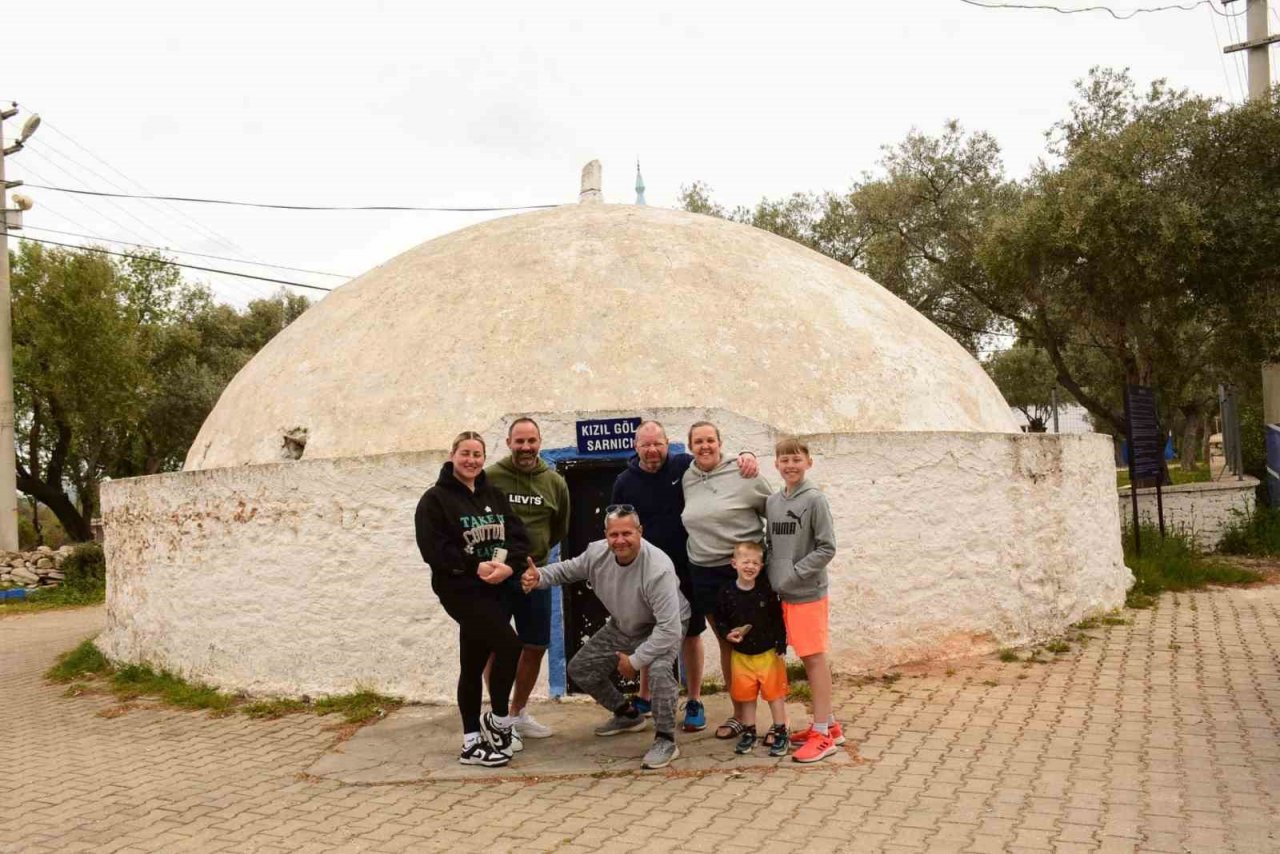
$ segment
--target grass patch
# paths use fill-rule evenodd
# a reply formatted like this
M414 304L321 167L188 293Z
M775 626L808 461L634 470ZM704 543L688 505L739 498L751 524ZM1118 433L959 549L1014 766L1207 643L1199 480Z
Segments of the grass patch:
M166 670L157 671L147 665L127 665L116 670L110 677L112 691L117 698L125 701L144 696L155 696L168 705L189 709L201 709L219 712L227 711L237 703L237 697L202 683L189 682L181 677Z
M1280 509L1259 506L1251 512L1233 511L1234 519L1225 531L1218 545L1218 552L1234 555L1273 556L1280 555Z
M100 604L105 601L105 588L94 590L78 590L60 586L33 589L29 591L26 598L21 600L12 599L0 600L0 616L44 611L70 607L79 607Z
M69 683L87 676L101 675L110 672L112 666L108 660L94 644L92 639L86 639L73 649L59 656L56 663L45 673L47 679L60 683Z
M360 690L353 693L322 698L314 703L313 709L318 715L341 714L347 723L362 724L383 717L403 705L403 701L368 690Z
M240 712L253 719L272 720L288 715L307 711L310 707L305 703L298 700L279 698L274 698L245 704L238 708Z
M1045 650L1056 655L1059 654L1063 654L1071 650L1071 645L1065 641L1061 640L1056 640L1045 645Z
M1009 648L1004 648L999 650L997 654L1000 661L1008 663L1018 661L1020 657L1015 649Z
M707 678L702 681L701 686L701 693L703 696L717 694L725 691L724 683L715 679Z
M807 680L807 672L802 661L787 661L785 665L786 674L789 681L803 681Z
M1129 620L1119 615L1107 615L1100 618L1101 624L1106 626L1129 625Z
M1135 554L1132 528L1126 529L1123 536L1126 563L1135 576L1135 583L1127 595L1126 606L1133 608L1147 608L1153 605L1157 596L1164 591L1179 591L1201 588L1210 584L1242 584L1260 581L1263 577L1257 572L1211 560L1198 550L1189 536L1181 533L1173 533L1161 538L1156 527L1143 525L1141 529L1142 556Z
M185 709L206 710L215 715L242 713L253 719L275 719L286 715L311 711L320 715L341 714L346 724L357 726L380 718L403 705L402 700L367 690L325 698L312 705L303 700L272 698L249 701L242 696L223 692L209 685L189 681L167 670L158 670L146 664L113 665L89 639L59 657L57 663L46 672L46 678L56 683L70 683L63 695L69 697L89 693L110 693L121 702L119 706L98 713L105 717L119 716L134 707L131 701L141 698L153 698L166 705Z
M809 684L805 681L794 682L789 685L788 699L793 701L808 702L812 702L812 693Z
M1207 466L1198 466L1192 469L1184 470L1177 464L1169 464L1169 472L1172 485L1177 485L1190 483L1207 482L1211 480L1211 476ZM1131 484L1128 469L1120 469L1116 471L1117 487L1124 487Z

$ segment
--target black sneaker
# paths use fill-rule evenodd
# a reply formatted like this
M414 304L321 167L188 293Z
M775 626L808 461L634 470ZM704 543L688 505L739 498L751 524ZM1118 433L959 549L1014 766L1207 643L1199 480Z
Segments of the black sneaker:
M514 751L512 727L508 726L502 726L497 723L492 712L486 712L480 717L480 730L483 738L493 750L504 755L509 759Z
M757 734L754 727L747 727L741 735L735 747L735 754L749 754L754 748L757 738Z
M789 733L786 724L775 724L769 730L764 740L770 756L775 757L786 756L789 746Z
M508 755L496 750L482 738L464 748L459 757L460 764L490 767L499 767L507 765L511 759Z

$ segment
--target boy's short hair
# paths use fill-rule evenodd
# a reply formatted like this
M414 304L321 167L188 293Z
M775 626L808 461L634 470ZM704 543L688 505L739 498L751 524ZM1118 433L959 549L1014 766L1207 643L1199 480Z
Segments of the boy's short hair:
M764 548L761 543L750 541L743 541L736 544L734 548L734 555L735 557L744 552L753 552L762 558L764 554Z
M802 454L807 457L811 457L808 445L796 437L785 437L777 441L775 448L775 456Z

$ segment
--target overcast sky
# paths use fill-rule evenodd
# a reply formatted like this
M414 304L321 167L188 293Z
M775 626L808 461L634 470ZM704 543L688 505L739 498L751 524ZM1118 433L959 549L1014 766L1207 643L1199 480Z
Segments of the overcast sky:
M1216 16L1207 5L1118 21L1107 15L976 8L956 0L810 2L480 3L372 2L102 2L98 0L31 0L5 4L2 97L42 114L45 123L25 151L7 161L8 177L52 185L291 204L487 206L575 202L581 165L596 157L603 162L606 201L631 203L636 157L641 160L649 204L672 206L681 185L703 179L725 205L752 204L763 195L845 188L912 128L935 132L950 117L999 139L1010 175L1022 176L1043 150L1043 132L1064 115L1074 82L1095 65L1129 67L1140 84L1164 76L1174 85L1239 103L1244 91L1243 53L1223 57L1222 45L1243 40L1243 20ZM495 214L289 212L87 199L28 188L36 203L26 225L353 275L425 240ZM277 286L191 272L237 305ZM182 256L180 260L314 284L341 284L341 279ZM1112 0L1120 12L1178 0ZM84 240L31 229L28 236L78 243ZM1273 1L1270 27L1280 29ZM1068 9L1092 4L1059 0Z

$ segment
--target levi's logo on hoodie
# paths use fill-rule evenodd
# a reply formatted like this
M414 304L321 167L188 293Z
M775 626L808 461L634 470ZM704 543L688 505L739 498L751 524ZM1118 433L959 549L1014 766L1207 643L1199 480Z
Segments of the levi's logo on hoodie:
M513 505L540 506L544 505L544 499L542 495L526 495L511 493L508 494L509 503Z

